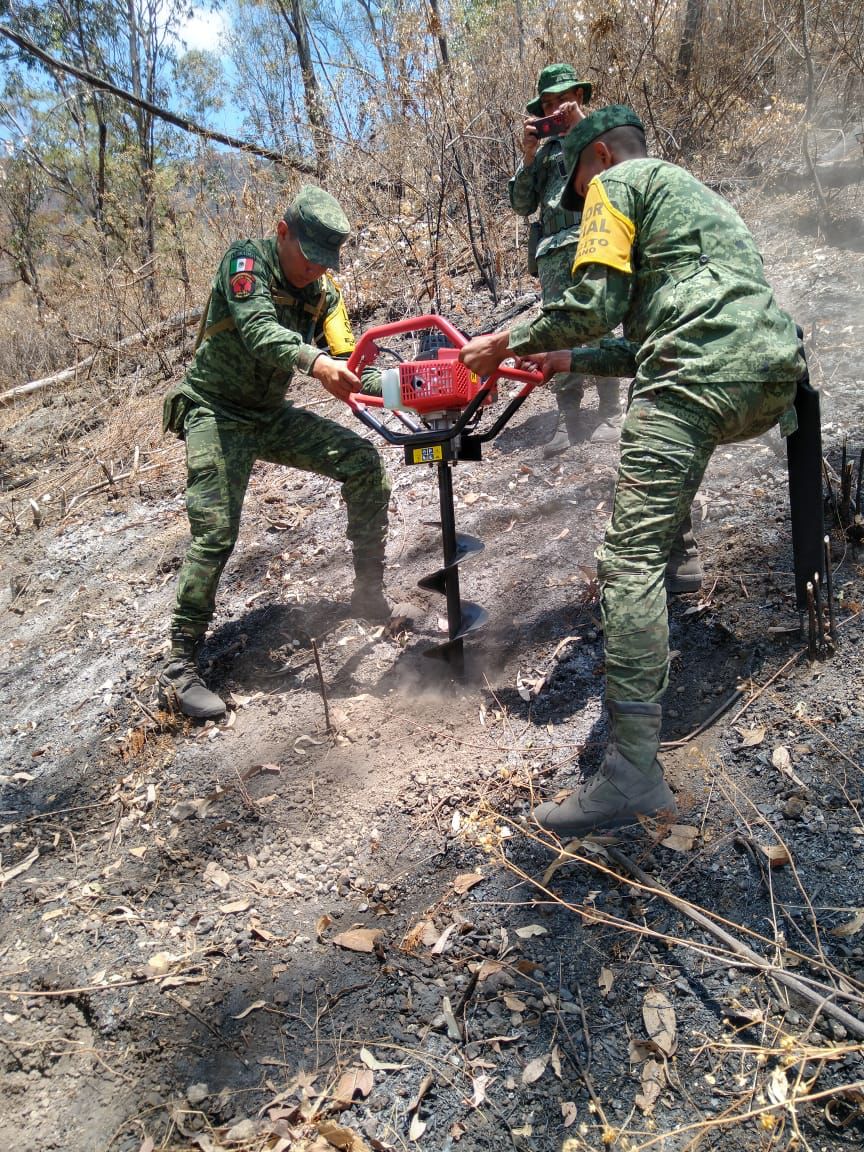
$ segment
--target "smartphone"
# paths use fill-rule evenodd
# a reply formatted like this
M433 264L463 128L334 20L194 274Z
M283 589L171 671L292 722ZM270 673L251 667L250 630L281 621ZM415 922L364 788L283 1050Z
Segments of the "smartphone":
M566 124L565 119L562 113L557 112L549 116L536 119L530 123L538 137L545 138L564 134L566 130Z

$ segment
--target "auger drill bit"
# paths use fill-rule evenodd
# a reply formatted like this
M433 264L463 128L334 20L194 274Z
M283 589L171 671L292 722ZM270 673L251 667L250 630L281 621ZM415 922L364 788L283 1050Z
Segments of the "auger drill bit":
M446 642L424 650L424 655L449 662L460 675L464 668L464 637L481 628L488 619L488 612L479 605L469 601L462 601L460 592L459 567L463 560L482 551L485 545L479 539L456 533L451 468L447 462L437 464L443 552L443 566L418 582L419 587L445 594L447 603L448 637Z

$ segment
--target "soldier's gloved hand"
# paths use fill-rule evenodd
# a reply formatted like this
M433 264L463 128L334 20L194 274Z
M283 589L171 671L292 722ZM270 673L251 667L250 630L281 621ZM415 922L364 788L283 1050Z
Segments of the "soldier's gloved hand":
M320 383L331 394L346 403L349 395L360 390L361 382L357 375L349 369L344 361L337 360L323 354L316 358L311 370L311 376Z

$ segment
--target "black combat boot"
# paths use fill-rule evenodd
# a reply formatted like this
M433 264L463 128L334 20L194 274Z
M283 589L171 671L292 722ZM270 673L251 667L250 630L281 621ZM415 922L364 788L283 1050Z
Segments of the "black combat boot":
M668 559L665 572L665 581L667 593L671 596L699 592L704 578L696 542L692 530L691 517L689 513L680 527Z
M392 616L392 610L384 594L383 584L384 564L383 557L354 556L355 579L351 599L351 615L355 618L362 619L368 622L381 624L389 622Z
M656 758L662 714L661 706L649 703L609 701L608 705L612 732L604 760L598 772L559 803L552 801L541 804L533 811L533 819L545 830L554 833L563 839L581 837L599 828L617 827L638 822L640 817L663 815L673 819L677 810L674 798L663 777L662 767Z
M201 639L181 633L173 633L169 662L158 678L160 702L162 706L196 719L218 719L226 713L226 706L222 699L207 688L200 676L197 665L197 651Z

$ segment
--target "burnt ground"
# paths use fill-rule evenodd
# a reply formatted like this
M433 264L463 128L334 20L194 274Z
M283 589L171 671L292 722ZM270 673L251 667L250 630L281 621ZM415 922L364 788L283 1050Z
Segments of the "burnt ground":
M576 847L558 862L523 823L533 795L549 795L598 763L604 740L602 644L592 555L610 508L616 449L586 444L549 463L539 453L553 420L550 397L538 390L480 462L455 468L456 523L487 546L462 568L462 594L490 610L488 626L468 641L463 680L421 653L441 638L442 599L415 587L440 559L435 474L387 449L394 489L387 583L393 601L408 601L415 627L386 633L347 618L350 566L338 493L320 479L259 466L205 652L212 684L233 702L225 724L196 726L160 712L154 690L185 534L181 448L156 434L165 376L155 361L6 409L2 417L1 720L0 1146L28 1150L279 1149L671 1149L848 1148L864 1137L864 912L862 908L862 560L830 515L840 649L831 659L809 661L794 603L784 448L778 434L717 452L697 503L707 580L702 593L672 603L673 672L664 717L665 762L679 798L679 824ZM862 254L789 232L783 203L770 221L754 217L780 298L807 330L812 374L822 393L824 449L836 492L844 435L855 467L864 442L860 381ZM478 328L495 320L471 298L454 322ZM353 419L307 383L299 397L338 418ZM689 914L700 907L735 938L731 946ZM160 361L180 373L184 349L163 348Z

